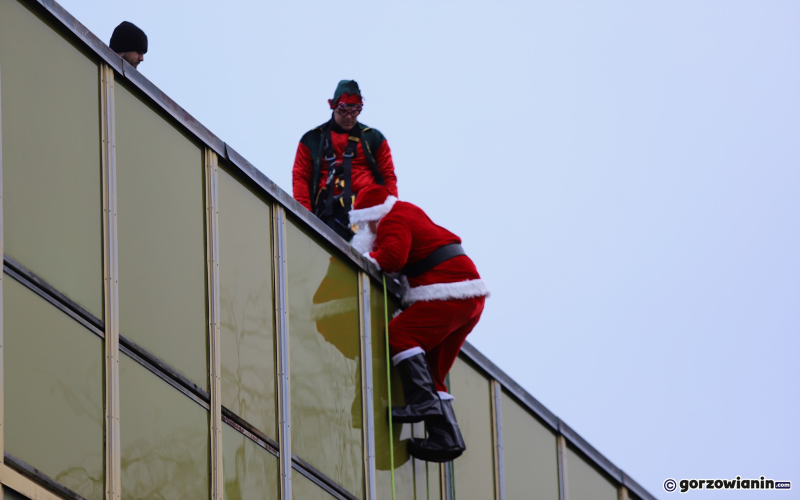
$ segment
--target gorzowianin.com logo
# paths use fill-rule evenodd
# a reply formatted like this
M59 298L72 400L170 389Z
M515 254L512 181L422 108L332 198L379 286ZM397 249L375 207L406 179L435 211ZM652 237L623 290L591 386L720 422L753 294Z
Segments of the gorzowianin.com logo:
M680 493L686 493L691 490L791 490L791 481L778 481L771 479L766 479L764 475L757 479L742 479L740 475L733 479L681 479L679 482L674 479L666 479L663 484L664 491L673 492L679 489Z

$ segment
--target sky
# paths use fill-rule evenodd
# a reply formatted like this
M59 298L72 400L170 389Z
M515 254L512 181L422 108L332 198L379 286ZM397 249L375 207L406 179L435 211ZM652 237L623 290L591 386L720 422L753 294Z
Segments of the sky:
M492 292L481 321L468 340L609 459L660 499L672 496L661 488L665 479L759 477L800 482L800 98L800 2L772 0L542 1L317 2L60 0L62 5L105 42L120 20L132 21L148 33L149 51L139 70L196 118L286 190L291 193L291 168L300 136L330 118L327 103L340 79L357 79L366 101L360 121L383 131L393 152L400 198L421 206L436 222L458 234ZM755 498L754 494L726 492L725 498Z

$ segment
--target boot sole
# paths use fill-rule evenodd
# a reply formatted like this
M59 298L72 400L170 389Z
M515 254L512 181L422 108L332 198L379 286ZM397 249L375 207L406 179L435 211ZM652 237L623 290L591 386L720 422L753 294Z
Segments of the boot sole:
M454 460L463 454L464 450L429 450L408 446L408 451L410 455L416 459L431 462L442 463Z

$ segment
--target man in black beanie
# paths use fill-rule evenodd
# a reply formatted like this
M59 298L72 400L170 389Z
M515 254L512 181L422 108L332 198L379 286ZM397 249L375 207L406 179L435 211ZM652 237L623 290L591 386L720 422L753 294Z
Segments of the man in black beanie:
M143 61L144 55L148 49L148 40L146 34L134 24L127 21L124 21L116 27L113 33L109 44L110 48L135 68Z

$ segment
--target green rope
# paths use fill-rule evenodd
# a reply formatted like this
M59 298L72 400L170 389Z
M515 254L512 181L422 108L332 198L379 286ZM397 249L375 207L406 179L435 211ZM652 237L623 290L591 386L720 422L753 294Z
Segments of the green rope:
M384 305L385 327L386 359L387 381L388 404L389 408L389 441L390 461L392 496L392 500L396 500L395 491L395 470L394 463L393 440L392 404L391 391L391 366L389 342L388 315L388 306L387 291L385 275L383 275L383 291Z

